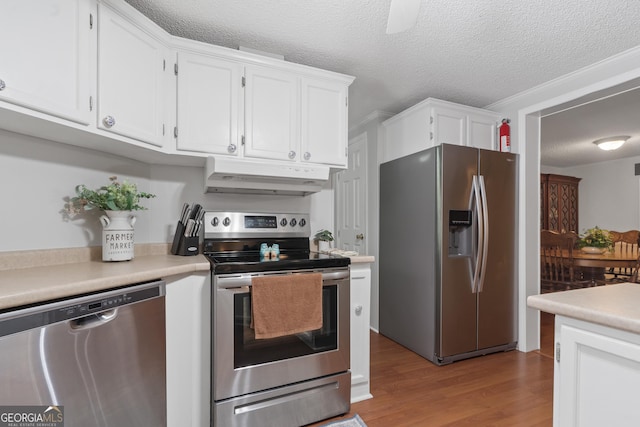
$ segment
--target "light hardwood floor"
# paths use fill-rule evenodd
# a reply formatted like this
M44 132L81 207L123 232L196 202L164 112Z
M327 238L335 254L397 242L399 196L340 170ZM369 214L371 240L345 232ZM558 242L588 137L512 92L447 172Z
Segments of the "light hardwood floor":
M552 426L553 359L539 352L524 353L513 351L483 356L439 367L383 336L371 332L371 392L375 398L352 404L350 414L314 424L314 427L358 413L369 427L472 426L476 427L495 426Z

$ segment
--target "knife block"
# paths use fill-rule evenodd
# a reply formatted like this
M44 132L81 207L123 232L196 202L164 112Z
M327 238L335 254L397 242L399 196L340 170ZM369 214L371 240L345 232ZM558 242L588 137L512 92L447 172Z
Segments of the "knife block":
M184 236L185 227L182 222L178 222L172 245L171 250L171 254L175 255L186 256L191 256L199 254L199 236L188 237Z

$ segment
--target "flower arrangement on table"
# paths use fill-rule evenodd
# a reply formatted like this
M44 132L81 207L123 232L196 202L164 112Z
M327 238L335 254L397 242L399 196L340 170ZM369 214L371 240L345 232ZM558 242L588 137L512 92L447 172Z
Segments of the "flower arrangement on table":
M613 246L613 242L611 238L610 234L607 230L601 229L597 226L593 228L588 229L581 234L577 244L580 249L587 248L598 248L599 252L604 252L606 250L610 250Z
M138 191L136 184L130 183L125 180L122 183L118 182L117 176L110 176L110 183L95 190L91 190L82 184L75 187L76 196L70 199L66 207L68 212L72 214L77 214L84 210L97 209L105 211L123 211L142 210L147 209L140 205L140 199L147 198L145 199L156 197L152 194Z

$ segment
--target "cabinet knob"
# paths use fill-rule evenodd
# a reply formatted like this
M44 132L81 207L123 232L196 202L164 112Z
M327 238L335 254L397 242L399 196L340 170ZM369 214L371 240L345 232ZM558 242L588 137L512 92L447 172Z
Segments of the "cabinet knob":
M234 144L229 144L228 148L227 149L229 153L235 153L237 148L238 147Z
M109 115L103 119L103 123L105 127L110 128L115 125L116 122L114 117Z
M289 159L295 159L296 155L296 152L292 150L288 154Z
M309 152L305 152L303 158L304 156L304 160L309 160L311 157L311 153Z
M364 239L364 235L365 234L362 233L358 234L355 236L357 240L362 240Z
M6 82L5 84L4 80L0 79L0 91L5 89L6 87Z
M362 314L363 307L361 305L357 305L356 307L355 305L355 310L354 310L356 315L358 315L358 316Z

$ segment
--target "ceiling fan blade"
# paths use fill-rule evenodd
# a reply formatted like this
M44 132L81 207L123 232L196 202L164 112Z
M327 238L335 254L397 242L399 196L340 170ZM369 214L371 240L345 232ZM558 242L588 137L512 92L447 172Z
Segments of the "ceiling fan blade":
M391 34L401 32L411 28L416 24L421 0L391 0L391 2L386 31L387 34Z

